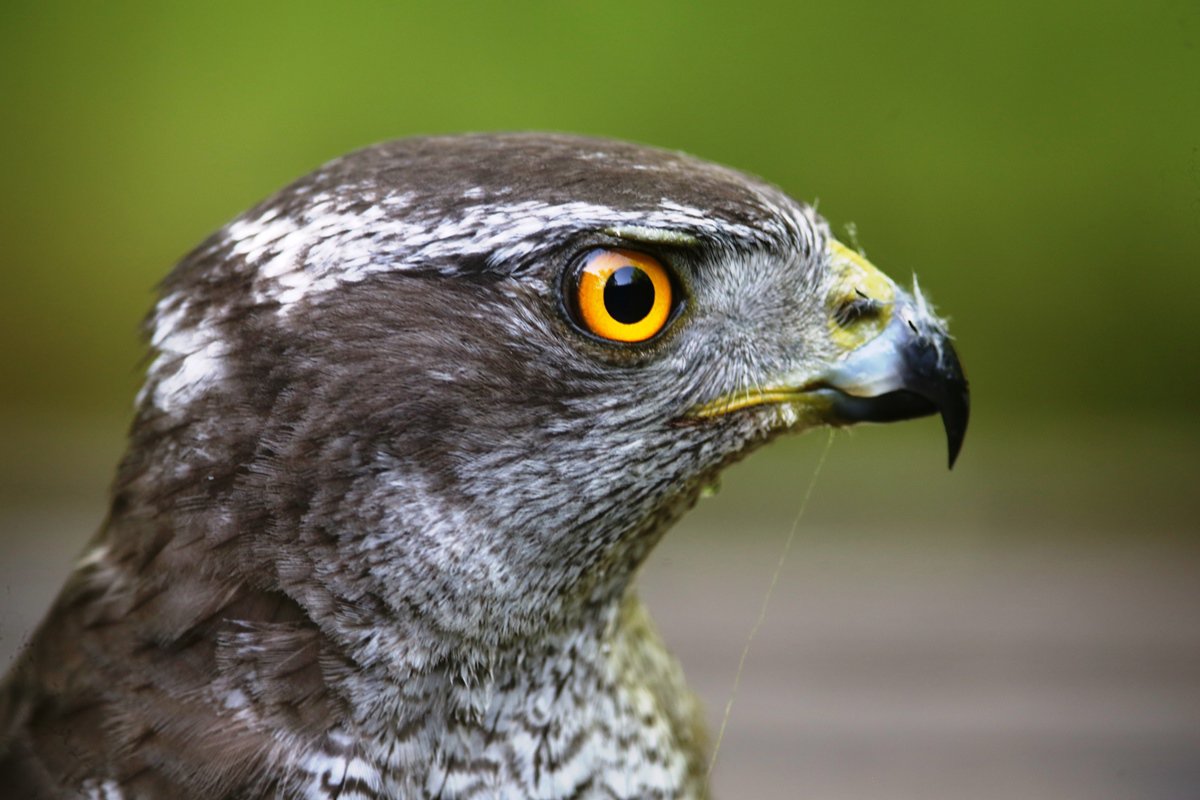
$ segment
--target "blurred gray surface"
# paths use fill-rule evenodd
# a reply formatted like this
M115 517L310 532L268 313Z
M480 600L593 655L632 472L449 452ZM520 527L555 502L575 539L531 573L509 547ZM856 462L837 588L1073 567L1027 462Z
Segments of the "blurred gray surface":
M1190 798L1200 797L1200 573L1194 553L1106 544L1067 547L1011 546L996 550L914 541L840 543L806 530L791 553L764 625L752 646L714 773L719 797L792 798ZM728 698L742 647L781 547L759 539L746 547L700 532L671 539L645 574L643 594L707 706L714 732Z

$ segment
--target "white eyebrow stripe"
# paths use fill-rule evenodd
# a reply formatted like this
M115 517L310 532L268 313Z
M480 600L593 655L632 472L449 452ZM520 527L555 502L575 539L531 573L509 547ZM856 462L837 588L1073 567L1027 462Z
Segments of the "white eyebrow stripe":
M408 194L362 209L344 210L322 197L299 217L280 217L272 208L256 218L237 220L226 229L234 254L241 255L254 274L253 289L255 303L279 304L279 314L286 315L300 301L364 279L369 275L422 267L457 257L485 257L492 266L519 262L553 243L559 233L603 228L647 233L661 231L675 242L705 234L735 239L764 239L768 232L747 225L716 219L703 210L664 199L656 207L642 210L617 209L604 205L577 201L555 204L537 201L471 205L459 209L456 215L449 218L433 210L422 214ZM405 206L405 217L394 216L394 207Z
M431 267L453 272L458 259L483 257L493 267L519 265L573 233L594 230L640 239L693 244L702 237L731 241L796 240L809 245L816 239L818 223L811 209L798 205L783 207L764 196L758 200L771 216L758 227L713 217L708 211L664 198L650 208L630 209L580 201L549 203L543 201L491 202L457 207L451 217L408 192L372 198L360 193L345 201L323 192L308 197L304 209L284 216L277 205L228 224L218 245L224 267L250 278L250 305L276 306L279 317L286 318L305 301L379 274ZM184 293L174 291L158 301L152 325L151 345L157 352L137 401L149 400L164 412L179 412L220 382L228 373L229 344L224 324L233 306L213 304L200 311Z
M195 322L186 322L192 307L186 295L176 292L163 297L156 305L154 326L150 343L156 354L147 371L147 378L137 397L136 404L140 406L149 396L156 408L168 413L188 406L199 396L222 379L226 372L225 357L228 353L228 345L216 321L206 316Z

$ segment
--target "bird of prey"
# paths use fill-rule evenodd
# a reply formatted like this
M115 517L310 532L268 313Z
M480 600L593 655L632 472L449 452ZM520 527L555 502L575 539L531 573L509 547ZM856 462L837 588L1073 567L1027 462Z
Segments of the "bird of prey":
M724 467L782 432L941 413L954 461L967 421L967 385L945 328L918 290L906 291L835 239L815 211L761 180L681 154L612 141L558 135L514 134L411 139L380 144L331 162L236 218L188 255L166 279L147 326L152 357L105 521L0 691L0 793L18 798L543 798L705 798L705 739L696 703L634 594L632 579L649 551Z

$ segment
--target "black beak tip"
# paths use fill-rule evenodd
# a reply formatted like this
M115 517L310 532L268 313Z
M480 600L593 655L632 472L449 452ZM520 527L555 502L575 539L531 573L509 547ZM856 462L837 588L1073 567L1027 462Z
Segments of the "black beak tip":
M962 448L969 420L970 402L968 382L955 352L947 343L944 348L944 360L940 370L941 390L934 400L942 419L947 439L948 451L948 468L952 469Z
M946 435L948 448L948 468L953 469L963 444L969 417L969 393L964 380L961 390L951 403L942 404L940 411Z

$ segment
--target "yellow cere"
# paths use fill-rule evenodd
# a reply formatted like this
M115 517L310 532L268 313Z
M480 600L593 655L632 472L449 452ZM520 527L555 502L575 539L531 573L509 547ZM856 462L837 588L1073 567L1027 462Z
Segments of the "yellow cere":
M890 320L895 293L894 283L860 254L832 238L828 244L831 270L834 276L833 288L827 299L829 313L828 325L832 340L848 352L858 348L882 332ZM843 325L837 318L837 309L858 299L863 299L877 302L881 307L879 314L864 317L849 325Z

